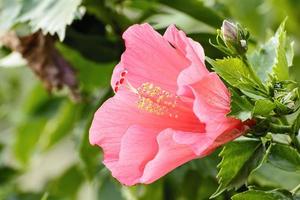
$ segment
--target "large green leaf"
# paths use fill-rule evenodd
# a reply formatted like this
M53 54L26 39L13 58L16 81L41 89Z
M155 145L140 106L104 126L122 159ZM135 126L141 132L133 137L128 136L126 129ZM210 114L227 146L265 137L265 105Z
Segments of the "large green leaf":
M155 199L159 200L164 198L163 189L163 182L164 181L160 180L148 185L140 185L129 187L124 187L123 190L123 196L125 196L127 200L131 199L146 200L151 200Z
M8 181L14 178L17 174L18 173L17 170L14 169L6 166L0 166L0 185L7 183Z
M223 191L228 190L233 188L237 189L242 185L246 183L248 176L254 168L255 168L259 165L263 157L265 150L264 145L260 141L248 140L243 141L238 141L229 143L225 146L220 154L222 160L218 167L220 169L217 177L219 181L219 187L216 192L211 197L215 197L222 193Z
M67 46L62 44L58 44L57 46L59 50L67 61L71 63L74 68L78 71L78 78L83 91L91 92L92 91L96 89L98 90L100 86L101 87L105 87L109 86L112 70L115 63L99 63L89 60L84 57L77 51Z
M101 180L98 190L98 198L96 199L100 199L107 200L105 199L118 200L123 200L126 198L123 198L121 191L121 186L110 176L111 175L107 173L100 178L102 178L102 182Z
M196 19L203 22L216 28L221 26L222 20L222 18L212 9L206 6L205 5L203 1L186 0L183 4L181 0L171 0L173 1L167 0L160 0L161 3L180 11L186 13Z
M253 113L254 116L267 116L274 110L276 106L275 105L272 101L265 99L261 99L256 101L254 106Z
M210 59L206 60L212 65L214 70L226 81L231 85L241 90L246 92L246 94L250 93L256 95L266 95L266 92L264 87L260 81L252 71L249 66L246 65L241 59L237 58L228 57L228 58L214 60Z
M57 111L57 112L47 123L41 140L42 144L42 148L47 149L51 147L66 136L67 135L73 130L76 120L78 120L80 114L83 106L82 104L76 104L70 101L66 100L66 101L62 103Z
M18 23L23 22L28 22L28 23L32 29L32 32L35 32L40 29L45 33L53 34L57 33L60 39L63 40L65 36L65 32L66 26L71 24L72 22L80 13L78 10L79 5L81 4L81 0L22 0L18 1L12 0L1 1L1 10L4 10L5 12L1 12L0 17L0 22L5 22L4 24L0 23L3 29L7 29Z
M15 22L16 19L20 12L22 6L21 5L18 0L1 0L0 3L0 36L2 31L3 32L9 30Z
M287 145L281 144L274 144L272 147L270 152L268 161L273 165L284 170L293 172L296 171L300 172L300 154L293 148Z
M232 199L233 200L293 200L292 194L287 191L281 190L267 191L251 190L233 196Z
M99 103L98 101L96 105L92 105L87 111L90 113L87 117L87 123L85 128L84 126L84 128L79 149L79 154L85 174L89 180L92 180L94 177L100 170L103 166L101 163L102 158L100 157L102 156L100 150L101 149L96 146L92 146L89 142L89 130L94 116L95 108L97 108L108 98L112 95L112 92L109 88L100 98Z
M252 66L257 73L260 78L264 83L270 80L270 76L274 76L278 81L287 80L289 77L289 70L288 68L291 63L292 57L289 49L292 49L291 44L287 44L286 34L285 30L285 20L280 26L277 31L275 35L266 42L259 50L254 52L253 54L249 56L249 60Z
M49 194L52 196L56 197L55 200L58 197L64 197L68 199L75 199L80 187L84 180L81 172L78 166L75 165L66 170L61 176L54 180L50 182L48 187L49 189Z
M53 116L53 115L57 110L57 108L60 103L60 99L56 98L50 97L45 90L40 84L36 84L28 93L26 98L22 101L22 107L21 111L19 115L20 121L16 126L16 131L14 143L14 151L16 158L24 164L26 164L31 157L35 150L40 137L43 133L49 117Z
M18 127L16 137L15 135L16 140L14 144L14 151L16 158L24 164L27 164L36 147L37 142L41 135L45 126L47 119L43 117L39 118L32 118L27 120L29 121L25 121Z
M282 188L287 190L291 190L296 187L299 183L300 177L300 173L298 172L285 171L267 162L265 162L261 167L251 173L250 177L249 178L249 184L251 185L262 186L268 188ZM284 180L289 180L287 181L282 181Z

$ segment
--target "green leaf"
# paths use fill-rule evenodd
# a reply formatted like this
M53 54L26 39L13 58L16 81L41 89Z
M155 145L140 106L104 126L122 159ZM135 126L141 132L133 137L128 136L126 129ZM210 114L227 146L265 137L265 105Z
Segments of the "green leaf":
M222 22L222 18L215 12L210 8L205 6L205 5L202 1L186 0L183 4L181 0L171 0L173 1L165 0L160 0L161 3L180 11L189 15L198 20L203 22L216 28L220 26Z
M54 180L49 184L49 193L52 195L62 197L67 197L71 199L75 199L80 187L84 180L84 178L78 166L75 165L66 170L61 176Z
M40 29L46 34L47 33L53 34L57 33L60 39L63 40L65 36L65 30L67 25L70 25L75 18L78 13L78 8L81 3L81 0L49 0L45 1L35 0L26 0L21 1L22 9L18 18L18 22L28 22L34 32Z
M24 120L21 125L19 125L17 129L16 140L14 144L14 152L17 159L23 164L27 164L27 163L31 157L31 156L36 148L36 145L39 138L42 133L44 128L47 121L48 120L44 117L37 118L36 117L26 120Z
M231 112L227 115L232 116L243 121L252 118L252 112L253 106L246 96L238 94L234 89L230 89L231 95Z
M48 200L49 194L47 191L46 194L45 192L41 199L42 200Z
M266 161L260 168L252 172L249 178L249 183L261 186L263 186L266 188L282 188L287 190L291 190L296 187L299 183L300 177L300 173L296 172L286 171L276 167ZM287 181L282 181L284 180L289 180Z
M9 167L3 166L1 166L0 169L0 185L3 184L8 183L6 182L12 179L16 176L18 172L14 169Z
M92 146L89 142L89 132L90 126L92 122L94 114L95 111L89 110L89 114L86 126L84 130L84 132L82 136L81 141L79 148L79 153L80 159L81 159L85 174L89 180L94 178L96 173L99 172L103 165L101 165L101 155L102 157L100 150L97 146ZM107 99L112 95L112 92L109 88L103 95L100 99L96 106L93 106L93 109L97 108Z
M254 106L253 113L254 116L267 116L274 110L276 106L272 101L265 99L261 99L256 101Z
M297 135L300 129L300 113L298 113L297 117L293 123L293 132Z
M264 145L259 141L249 140L241 141L232 142L226 145L220 154L222 160L218 167L220 169L217 177L219 181L219 187L215 193L213 194L211 198L215 197L222 193L223 191L228 190L234 188L236 189L243 185L247 180L248 176L251 172L254 169L258 166L263 158L263 155L265 151Z
M102 156L99 148L95 146L92 146L89 142L89 134L88 129L89 131L90 122L83 134L83 138L81 139L81 143L79 149L79 153L80 159L82 162L82 166L84 170L85 176L86 174L87 179L92 180L95 176L103 167L103 166L101 163L102 158L100 157Z
M214 60L207 58L207 60L213 67L214 71L215 71L226 81L231 85L243 91L245 91L245 93L248 97L248 93L256 95L261 95L266 96L266 92L264 87L260 81L256 76L251 70L241 59L237 58L228 57L228 58Z
M98 189L98 198L96 199L111 200L122 200L126 199L122 197L121 188L122 187L118 187L118 186L111 176L107 174L106 176L102 177L102 180L100 185Z
M164 199L164 193L163 180L159 180L149 185L140 185L129 187L124 187L122 192L126 199L130 199L147 200L151 200L156 199L154 200ZM125 192L125 196L124 194Z
M42 148L47 149L51 147L66 136L74 127L76 120L78 120L80 114L83 106L82 104L76 104L70 101L67 100L61 104L56 114L56 116L54 116L47 122L42 138Z
M1 142L0 144L0 153L1 153L4 147L4 146Z
M295 171L299 171L300 173L300 156L298 152L293 148L287 145L281 144L274 144L271 149L268 160L270 164L284 170L293 172Z
M111 74L115 63L98 63L87 59L74 49L60 43L57 46L60 52L64 57L78 72L78 77L81 86L84 91L92 91L96 89L99 90L99 87L105 87L109 86Z
M286 33L284 29L285 27L285 20L277 30L275 35L266 42L259 50L254 52L253 54L249 56L249 61L254 69L257 73L260 78L264 83L270 81L270 76L274 76L278 80L280 81L289 79L289 71L288 67L291 65L293 57L292 43L287 44Z
M14 25L15 21L21 10L21 6L22 7L18 0L1 0L0 3L0 11L1 9L0 16L0 30L3 31L7 31Z
M287 191L283 190L264 191L255 190L252 190L237 194L232 197L232 200L293 200L292 194Z

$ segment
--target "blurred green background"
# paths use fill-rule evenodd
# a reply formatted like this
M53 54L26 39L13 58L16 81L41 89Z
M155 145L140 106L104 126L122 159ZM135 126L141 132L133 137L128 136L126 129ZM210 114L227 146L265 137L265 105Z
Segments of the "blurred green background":
M289 37L295 41L295 56L294 65L290 68L292 77L300 83L300 12L300 1L294 0L138 0L0 0L0 32L3 36L9 30L13 30L22 36L31 34L42 28L44 32L58 32L59 37L52 37L55 51L59 52L59 58L65 60L75 69L76 87L63 83L66 87L61 90L53 89L51 94L45 87L45 77L38 78L28 66L35 63L25 58L3 46L0 51L0 200L21 200L50 199L67 200L71 199L86 200L98 199L103 200L207 200L218 186L216 178L218 158L218 151L206 158L193 161L179 168L153 184L145 186L125 187L115 181L101 163L101 152L99 148L90 146L88 142L88 131L93 114L102 102L112 95L109 82L112 70L118 61L123 50L122 32L129 26L136 23L148 22L162 33L168 25L173 24L185 31L188 35L201 43L209 57L220 58L224 55L209 44L209 38L214 40L217 28L221 26L223 19L233 20L248 28L251 34L252 46L261 44L273 33L284 18L288 15L287 28ZM289 190L299 183L300 174L282 171L265 163L262 168L250 176L250 181L262 188L281 187ZM52 53L51 49L47 51L48 46L40 47L46 51L36 51L38 44L31 43L26 50L38 55L34 60L39 64L43 63L42 57ZM233 192L226 192L216 199L229 199ZM51 64L51 57L45 60Z

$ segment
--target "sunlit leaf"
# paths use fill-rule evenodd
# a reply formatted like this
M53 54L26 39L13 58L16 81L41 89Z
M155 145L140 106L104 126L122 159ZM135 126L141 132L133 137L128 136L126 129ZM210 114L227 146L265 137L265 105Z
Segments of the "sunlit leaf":
M274 110L276 106L272 101L265 99L261 99L256 101L254 106L253 113L254 116L268 116L273 110L273 108Z
M80 186L83 182L83 177L78 166L72 166L63 174L55 180L50 183L49 188L49 193L51 196L64 197L71 197L75 198L77 194L78 190Z
M49 0L45 1L35 0L22 0L22 9L18 20L21 22L26 22L28 21L34 32L40 29L42 29L44 33L48 33L53 34L57 33L60 39L63 40L65 36L65 30L67 25L70 25L76 16L76 14L78 7L81 3L81 0ZM63 11L60 9L64 8Z
M220 154L222 158L222 162L218 165L219 169L219 172L217 176L219 181L219 187L216 192L211 197L215 197L222 193L223 191L235 188L236 190L241 186L246 183L248 176L254 168L256 168L260 163L263 156L265 150L263 144L258 141L238 141L229 143L225 146Z
M231 85L241 90L246 92L247 96L249 93L257 95L266 95L266 91L264 87L260 81L256 76L251 70L250 67L245 64L241 59L228 57L228 58L214 60L210 59L207 59L210 64L212 65L214 70L226 81Z
M287 57L286 50L287 44L290 50L292 45L288 45L287 42L285 28L285 20L280 26L277 31L275 35L266 42L260 49L249 56L249 60L252 66L255 70L260 78L263 82L267 82L270 78L270 76L275 76L277 80L281 81L289 78L288 67L290 63L291 65L292 56L290 52Z
M0 3L0 36L2 31L2 35L3 33L3 32L7 31L14 25L15 21L21 10L22 6L18 0L1 0Z
M236 195L232 197L232 200L271 200L294 200L294 197L293 199L292 194L287 191L276 190L272 191L264 191L254 190L250 190Z
M281 144L274 144L271 149L271 150L268 161L273 165L284 170L289 171L295 172L296 171L300 172L300 155L297 151L297 150L287 145Z

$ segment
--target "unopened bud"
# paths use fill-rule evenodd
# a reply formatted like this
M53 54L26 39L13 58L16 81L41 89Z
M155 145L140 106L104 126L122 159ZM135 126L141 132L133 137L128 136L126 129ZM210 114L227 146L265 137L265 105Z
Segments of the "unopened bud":
M275 95L274 95L277 108L274 110L278 113L283 114L289 114L295 112L299 107L299 95L298 88L295 88L290 91L278 92L275 91Z
M249 33L245 30L238 24L233 23L226 20L224 20L221 29L221 37L224 42L226 46L233 54L237 54L242 55L246 53L247 51L247 42L249 37Z

